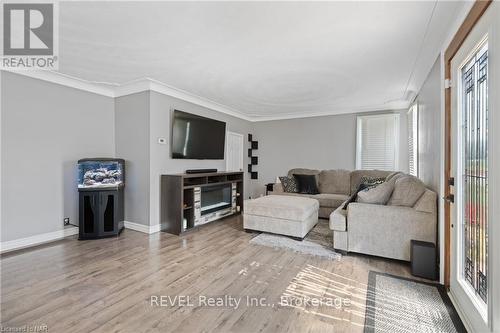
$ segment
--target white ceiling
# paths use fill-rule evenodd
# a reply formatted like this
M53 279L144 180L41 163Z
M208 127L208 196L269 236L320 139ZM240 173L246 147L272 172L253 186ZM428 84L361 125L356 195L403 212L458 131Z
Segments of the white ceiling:
M417 2L217 2L131 2L60 2L60 19L59 72L86 80L119 84L147 77L219 103L239 112L245 116L260 119L368 111L406 107L408 91L417 92L439 53L450 26L462 8L463 2Z

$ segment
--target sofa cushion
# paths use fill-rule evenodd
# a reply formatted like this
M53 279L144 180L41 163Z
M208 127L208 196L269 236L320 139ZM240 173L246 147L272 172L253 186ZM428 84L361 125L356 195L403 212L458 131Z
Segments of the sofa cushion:
M293 168L295 169L290 169L288 172L288 176L292 178L294 174L315 175L319 175L320 171L319 170L302 168Z
M428 213L432 213L435 214L437 210L437 194L434 192L428 189L426 189L424 193L417 201L413 207L415 210Z
M340 194L349 195L350 191L350 171L341 169L337 170L325 170L320 172L318 181L319 183L319 191L322 193Z
M357 197L357 202L373 204L384 205L388 202L394 189L394 182L385 182L383 183L366 189L358 192Z
M332 212L329 219L329 226L331 230L338 231L346 231L347 229L347 210L346 210L341 207L338 208Z
M317 200L301 196L292 196L271 195L245 201L245 208L244 213L250 215L264 216L297 221L303 221L314 214L318 215L319 204Z
M319 218L328 219L329 219L330 215L336 208L330 207L321 207L321 206L319 207L318 216Z
M408 175L404 175L396 180L394 184L394 190L390 199L387 205L396 206L413 207L418 200L423 194L425 192L426 188L422 181L417 178L413 176Z
M322 193L314 195L310 194L293 193L289 193L283 192L285 193L279 193L279 195L294 196L316 199L319 203L320 207L336 208L343 204L350 196L339 194L334 194Z
M329 207L336 208L342 205L349 197L349 196L342 194L341 194L320 193L320 194L310 196L310 198L314 198L314 199L318 200L321 207Z
M305 194L319 194L319 190L317 186L317 180L315 175L294 174L293 176L294 176L297 181L299 189L299 192Z
M348 200L344 203L343 204L343 209L347 209L348 205L352 202L356 201L357 197L357 195L360 191L369 189L370 188L377 186L379 184L383 183L382 178L374 178L363 176L357 189L352 193L351 194Z
M296 174L307 175L315 175L316 177L316 182L318 185L318 181L320 170L301 168L295 168L289 170L287 175L290 177L295 177L292 175Z
M350 173L350 194L353 194L358 188L361 182L361 178L363 177L378 178L383 177L387 177L387 176L392 173L390 171L374 170L355 170Z
M400 178L400 177L405 175L404 173L400 171L395 171L397 172L393 172L388 175L385 180L387 181L394 180L394 181L398 179L396 178Z
M290 177L284 176L286 177L279 177L280 182L282 186L284 192L291 193L298 193L299 191L298 184L295 178L296 177Z

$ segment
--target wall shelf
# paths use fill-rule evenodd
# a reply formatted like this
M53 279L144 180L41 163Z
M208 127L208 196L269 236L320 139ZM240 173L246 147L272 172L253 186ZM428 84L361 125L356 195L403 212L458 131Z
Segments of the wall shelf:
M250 159L250 164L248 164L248 173L250 173L251 177L251 179L258 179L258 172L254 170L253 166L257 166L258 164L258 158L257 156L253 156L253 151L258 150L258 141L254 140L252 134L248 134L248 142L250 143L250 147L248 150L248 156Z

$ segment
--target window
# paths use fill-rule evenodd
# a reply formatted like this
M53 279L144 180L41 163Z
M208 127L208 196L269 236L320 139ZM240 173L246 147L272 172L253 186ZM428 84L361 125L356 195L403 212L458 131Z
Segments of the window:
M398 162L399 154L399 114L382 114L380 115L358 116L357 121L357 144L356 165L357 169L364 169L395 170L399 168Z
M419 105L415 104L409 109L407 118L408 122L408 146L409 168L409 174L418 177L418 124L419 120L418 115L418 106Z

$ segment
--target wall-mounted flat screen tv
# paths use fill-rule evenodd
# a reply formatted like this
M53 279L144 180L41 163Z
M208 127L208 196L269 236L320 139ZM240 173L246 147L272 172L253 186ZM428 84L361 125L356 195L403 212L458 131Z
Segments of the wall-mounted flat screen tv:
M177 159L224 159L224 155L226 128L227 123L177 110L174 110L172 132L172 158Z

